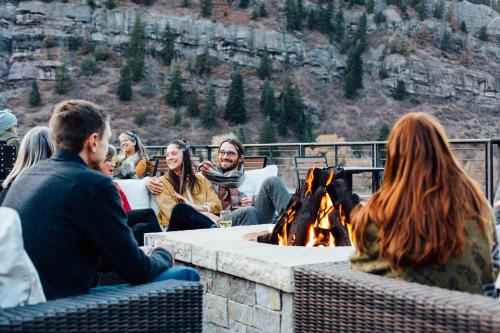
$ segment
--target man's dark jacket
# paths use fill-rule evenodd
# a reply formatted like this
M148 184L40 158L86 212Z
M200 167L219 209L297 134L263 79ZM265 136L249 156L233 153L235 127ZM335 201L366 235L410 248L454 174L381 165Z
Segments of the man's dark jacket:
M92 286L100 260L104 259L127 281L134 284L146 283L163 271L172 266L172 258L168 252L159 248L149 257L140 250L126 222L126 217L116 188L111 179L91 170L78 155L65 150L59 150L51 159L39 162L21 175L11 187L2 205L17 210L21 218L24 245L39 274L47 300L87 293Z

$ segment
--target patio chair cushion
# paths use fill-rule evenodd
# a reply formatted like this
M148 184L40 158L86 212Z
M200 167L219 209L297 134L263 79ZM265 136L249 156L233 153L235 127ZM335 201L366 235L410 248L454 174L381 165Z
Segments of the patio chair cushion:
M257 195L264 180L268 178L273 176L277 176L278 172L278 167L275 165L269 165L261 169L256 169L245 171L245 177L242 185L239 186L239 191L245 193L248 197L252 197Z

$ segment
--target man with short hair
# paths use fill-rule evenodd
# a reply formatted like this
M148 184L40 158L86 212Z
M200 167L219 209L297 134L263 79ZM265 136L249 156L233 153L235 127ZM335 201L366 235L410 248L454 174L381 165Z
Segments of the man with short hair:
M10 109L5 109L0 111L0 141L5 141L7 145L16 146L16 154L18 153L21 141L17 133L18 128L17 125L18 124L17 119Z
M232 222L234 226L241 225L267 224L272 223L276 213L285 208L289 201L291 196L279 177L275 176L267 178L262 185L257 195L253 183L245 180L244 167L244 149L240 142L235 139L225 139L219 147L218 158L218 164L214 164L208 161L203 162L199 168L200 172L211 181L222 203L224 209L230 209L232 212ZM157 178L147 178L147 184L148 190L155 195L161 193L162 190L161 183L159 187Z
M70 100L55 105L49 125L56 151L51 159L39 162L19 176L7 195L3 205L17 210L21 218L25 248L37 269L47 300L87 293L93 286L99 264L103 259L122 277L130 283L137 284L168 279L199 280L199 274L192 268L173 267L173 252L165 246L156 247L148 257L138 246L129 227L117 190L110 178L91 170L99 168L107 153L110 134L109 124L103 115L100 107L90 102L81 100Z

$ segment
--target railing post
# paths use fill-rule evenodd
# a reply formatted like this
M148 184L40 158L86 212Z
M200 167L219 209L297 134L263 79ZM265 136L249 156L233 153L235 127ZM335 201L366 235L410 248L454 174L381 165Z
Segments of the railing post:
M208 146L206 148L207 156L207 158L210 162L211 160L211 148L212 147Z
M335 145L334 148L334 166L337 166L338 164L338 145Z
M375 143L373 144L372 145L372 167L377 167L378 155L377 148L377 144Z
M486 162L486 177L485 182L486 180L486 186L487 196L490 203L492 205L494 204L493 181L493 150L492 148L493 144L491 140L486 141L486 154L485 158Z

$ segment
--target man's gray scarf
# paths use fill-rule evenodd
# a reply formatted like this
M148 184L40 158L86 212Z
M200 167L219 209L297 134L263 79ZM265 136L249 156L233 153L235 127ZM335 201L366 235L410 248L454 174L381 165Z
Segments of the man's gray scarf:
M219 165L209 169L208 170L206 177L214 185L214 189L222 203L224 209L235 209L240 206L240 194L237 188L244 182L244 169L242 165L239 169L235 169L223 172Z
M234 169L224 172L222 170L218 164L212 168L209 168L206 177L214 186L215 192L217 193L220 187L227 188L237 188L243 183L244 179L244 169L241 165L239 169Z

